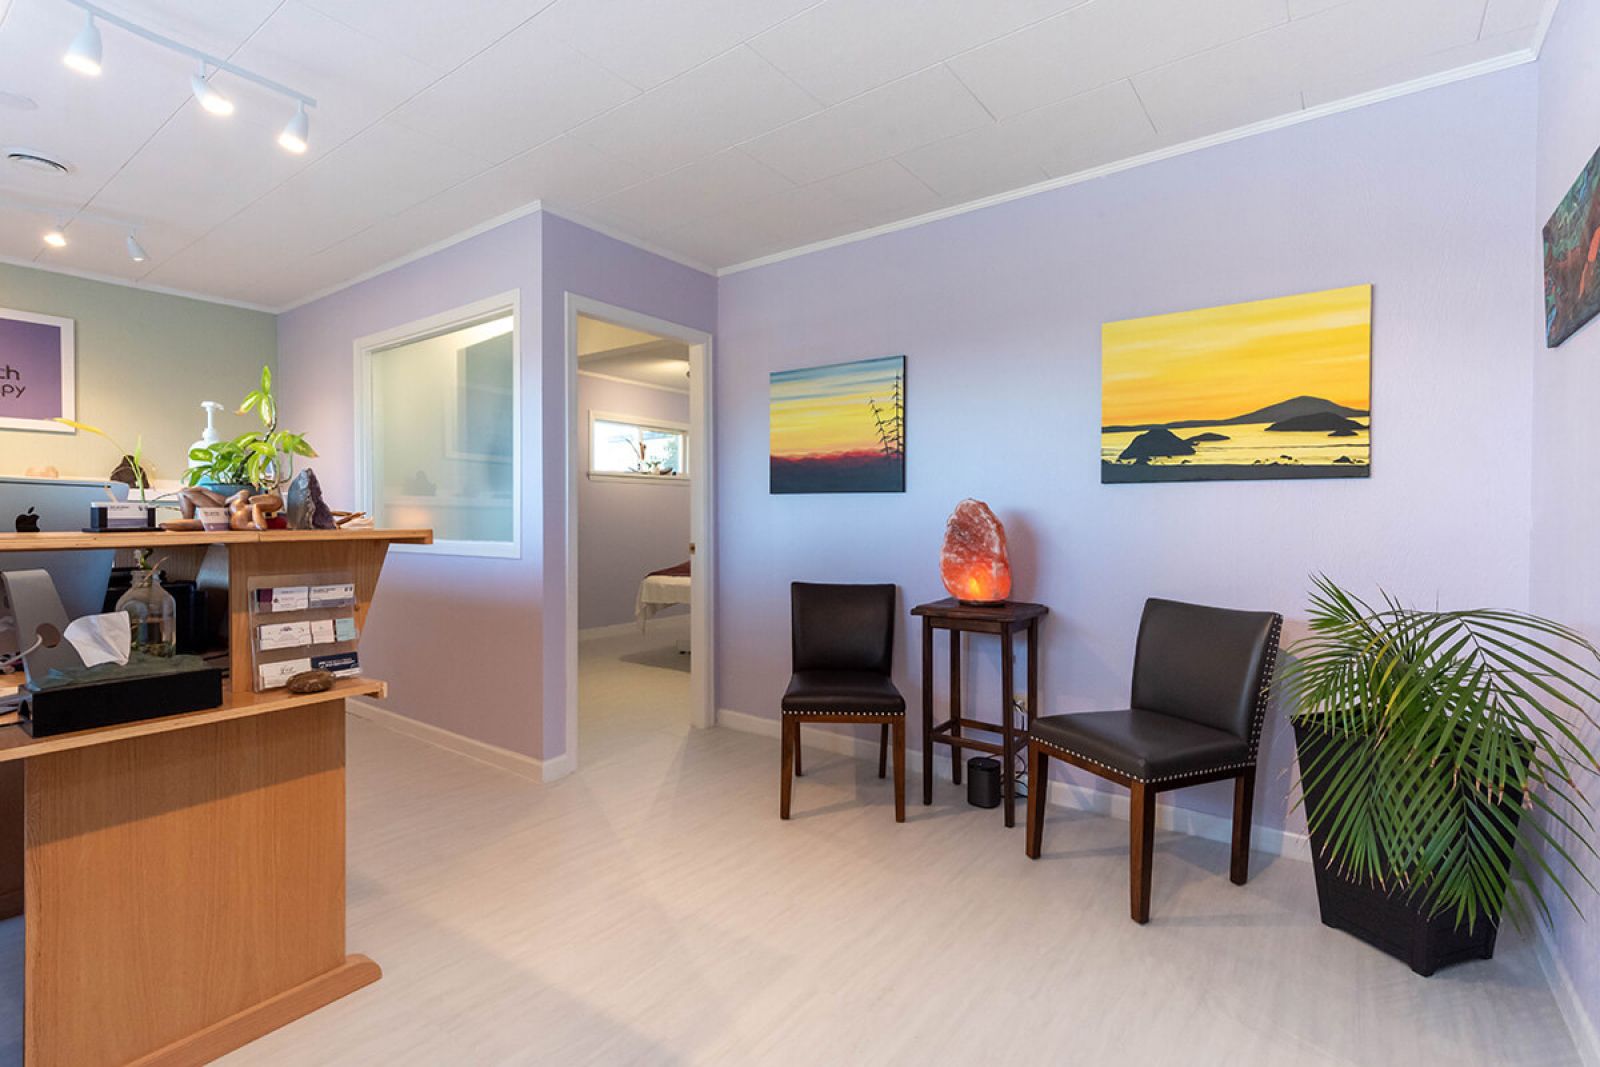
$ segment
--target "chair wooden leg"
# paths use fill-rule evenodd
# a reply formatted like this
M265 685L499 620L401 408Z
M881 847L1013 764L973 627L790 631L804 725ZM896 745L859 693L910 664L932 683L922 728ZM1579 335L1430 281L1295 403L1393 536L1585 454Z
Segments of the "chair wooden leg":
M803 777L802 754L802 747L800 738L799 721L795 719L794 724L793 753L793 769L795 777Z
M896 822L903 823L906 818L905 784L906 778L906 726L903 716L894 720L892 724L894 755L894 785ZM886 724L885 731L890 728Z
M1044 748L1030 743L1028 762L1028 788L1025 851L1029 858L1038 859L1042 852L1042 835L1047 797L1049 769L1049 756Z
M1255 771L1252 767L1235 780L1231 865L1230 878L1235 885L1246 885L1249 875L1249 859Z
M792 783L798 749L797 741L798 725L791 717L785 716L782 721L781 733L782 743L780 801L780 818L786 820L790 818Z
M878 766L878 776L881 780L886 777L886 763L890 738L890 723L886 721L881 725L880 740L880 748Z
M1131 785L1130 898L1131 918L1140 925L1148 922L1150 909L1155 811L1155 792L1147 785L1136 782Z

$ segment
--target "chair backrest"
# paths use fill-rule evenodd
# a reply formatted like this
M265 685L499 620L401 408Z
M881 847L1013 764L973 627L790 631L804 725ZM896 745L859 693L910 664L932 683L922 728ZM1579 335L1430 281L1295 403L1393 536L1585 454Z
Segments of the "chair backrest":
M1282 618L1276 613L1232 610L1151 598L1146 603L1140 628L1133 677L1131 702L1134 708L1166 714L1225 731L1248 741L1254 756L1278 650Z
M793 670L869 671L888 675L891 671L897 588L894 584L828 584L796 582L791 584Z

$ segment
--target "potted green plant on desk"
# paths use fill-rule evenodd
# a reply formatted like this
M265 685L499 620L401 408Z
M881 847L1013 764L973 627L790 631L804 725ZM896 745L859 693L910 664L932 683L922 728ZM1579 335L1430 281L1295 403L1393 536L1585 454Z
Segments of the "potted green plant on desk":
M259 387L248 394L235 414L244 415L254 411L260 419L262 429L249 431L234 438L191 450L189 456L191 465L185 474L185 484L207 488L226 498L242 490L253 493L273 490L291 480L294 456L315 458L316 454L303 435L278 428L278 413L270 368L263 366Z
M1311 599L1310 634L1292 647L1284 680L1291 707L1322 920L1408 962L1416 973L1429 975L1440 965L1491 956L1503 916L1548 920L1563 896L1572 907L1575 880L1590 884L1577 859L1596 854L1581 779L1600 769L1579 731L1595 723L1587 710L1600 688L1600 655L1586 638L1568 627L1525 613L1493 610L1423 611L1386 597L1376 608L1319 576Z

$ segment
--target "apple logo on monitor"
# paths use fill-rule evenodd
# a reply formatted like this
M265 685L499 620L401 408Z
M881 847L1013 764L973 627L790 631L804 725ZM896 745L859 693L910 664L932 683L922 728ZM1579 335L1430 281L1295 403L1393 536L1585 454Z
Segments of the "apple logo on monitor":
M40 516L36 515L34 507L30 507L26 513L20 514L15 518L15 528L18 533L40 533Z

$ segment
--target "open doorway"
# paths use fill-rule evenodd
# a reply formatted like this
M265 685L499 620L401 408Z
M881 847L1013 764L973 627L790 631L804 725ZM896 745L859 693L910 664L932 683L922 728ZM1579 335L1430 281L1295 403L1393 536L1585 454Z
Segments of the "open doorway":
M567 331L568 463L568 755L575 767L580 736L586 752L600 753L647 733L679 733L715 722L711 702L710 549L709 337L703 333L569 294Z

